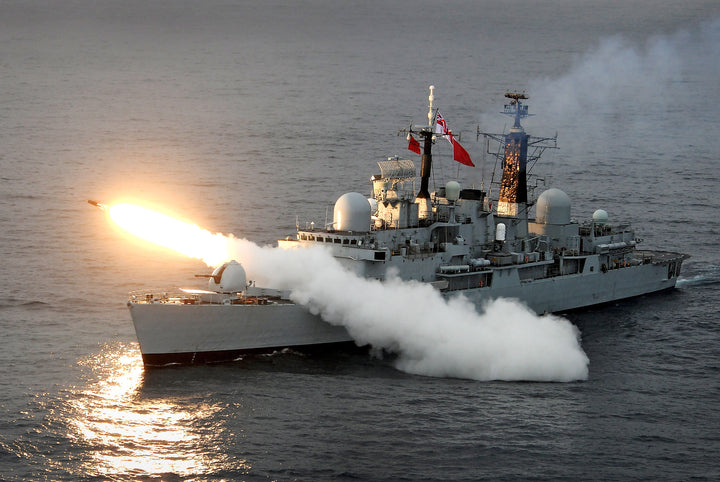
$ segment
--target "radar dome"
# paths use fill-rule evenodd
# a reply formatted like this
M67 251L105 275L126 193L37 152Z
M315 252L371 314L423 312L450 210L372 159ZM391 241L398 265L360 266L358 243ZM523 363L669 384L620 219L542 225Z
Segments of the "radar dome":
M606 224L609 218L608 214L605 210L601 209L599 209L594 212L592 217L595 224L602 226Z
M570 223L570 211L571 205L570 198L561 190L554 187L543 192L539 197L536 204L536 222L544 224L553 224L557 225Z
M343 194L336 202L334 208L333 220L335 229L342 231L347 231L366 232L370 230L371 216L371 206L367 199L361 194L354 192Z
M247 285L246 278L246 273L241 264L233 260L222 265L214 270L208 284L208 290L226 293L241 292L245 290Z
M461 188L459 183L455 181L449 181L446 185L445 190L446 188L446 200L453 202L458 200Z

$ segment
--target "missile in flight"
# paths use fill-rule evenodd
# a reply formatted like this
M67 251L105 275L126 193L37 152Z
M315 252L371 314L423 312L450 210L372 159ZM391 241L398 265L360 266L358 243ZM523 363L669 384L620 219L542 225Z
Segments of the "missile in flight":
M107 205L97 201L92 200L88 200L87 202L92 205L104 211L108 209L108 207Z

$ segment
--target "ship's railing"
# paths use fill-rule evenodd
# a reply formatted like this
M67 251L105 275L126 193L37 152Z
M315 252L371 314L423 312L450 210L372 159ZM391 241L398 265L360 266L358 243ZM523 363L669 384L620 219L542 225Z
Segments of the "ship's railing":
M133 300L142 300L156 298L160 298L170 296L174 296L178 295L182 292L177 288L141 288L139 289L131 290L128 294L128 299Z
M180 303L191 304L197 302L199 295L196 293L189 293L177 288L145 288L130 291L128 294L128 300L135 303Z
M579 227L579 234L582 236L589 236L593 235L597 237L627 233L634 233L629 222L609 223L602 225L586 220Z
M160 289L140 289L131 291L128 298L130 302L145 304L160 304L164 303L173 304L196 304L200 303L207 304L223 304L238 298L237 294L216 293L199 290L185 290L178 288L162 288Z
M265 305L289 304L293 302L277 293L248 294L244 293L220 293L201 290L185 290L177 288L169 289L144 289L134 290L129 293L129 302L139 304L183 304L192 305L196 304L209 305Z
M644 263L642 264L653 263L665 264L674 261L679 261L687 259L691 256L682 253L663 251L637 250L633 253L635 259L642 261Z

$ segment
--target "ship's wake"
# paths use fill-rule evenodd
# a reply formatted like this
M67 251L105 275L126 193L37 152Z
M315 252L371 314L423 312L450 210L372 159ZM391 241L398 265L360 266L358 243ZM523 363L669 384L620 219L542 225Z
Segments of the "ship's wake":
M709 286L720 284L720 266L714 265L709 265L698 268L699 273L689 277L680 277L677 282L677 287L682 288L694 287Z
M461 296L445 300L436 289L425 283L403 281L392 274L384 281L363 278L343 268L329 252L322 248L291 250L259 246L249 241L230 237L228 243L231 257L238 259L258 284L291 290L293 300L303 305L330 323L345 326L358 345L367 345L397 354L396 367L409 373L431 376L467 378L481 380L571 381L587 379L589 361L581 347L579 330L566 319L550 315L539 317L517 301L504 299L491 302L479 313L473 304Z

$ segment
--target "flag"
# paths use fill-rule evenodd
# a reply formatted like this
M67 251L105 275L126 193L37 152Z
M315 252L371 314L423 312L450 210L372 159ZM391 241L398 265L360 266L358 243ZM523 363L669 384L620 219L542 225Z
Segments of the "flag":
M446 122L442 116L438 111L436 115L435 133L447 136L449 133Z
M460 163L468 166L475 167L467 151L451 136L451 140L453 147L453 159Z
M418 154L421 154L421 150L419 142L411 135L409 135L409 142L408 149Z
M453 147L453 159L465 165L473 167L474 166L468 153L454 138L454 137L447 127L446 121L438 111L436 115L435 133L443 135L451 144Z

